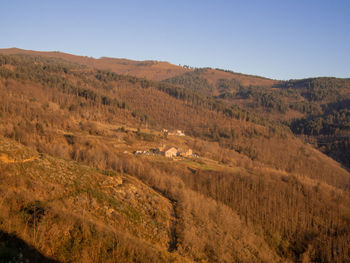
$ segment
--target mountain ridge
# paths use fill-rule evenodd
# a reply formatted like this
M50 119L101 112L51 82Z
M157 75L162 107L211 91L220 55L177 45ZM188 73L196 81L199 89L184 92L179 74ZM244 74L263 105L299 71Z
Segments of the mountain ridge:
M0 53L5 54L22 54L39 55L48 57L53 56L51 57L62 58L74 62L91 66L101 69L110 70L116 73L123 74L129 73L137 77L142 77L149 78L155 80L163 80L167 78L193 71L194 68L183 66L176 65L166 61L146 60L141 61L133 60L125 58L119 58L107 57L103 56L99 58L94 58L92 57L75 55L58 51L41 51L27 50L15 48L0 49ZM142 73L142 69L133 73L133 69L119 68L113 67L113 63L114 64L129 66L152 66L156 65L155 70L163 71L174 70L174 71L167 74L163 72L158 72L162 75L159 76L148 75L146 74L150 72ZM271 80L273 79L241 73L237 73L232 71L228 71L219 69L209 69L216 71L220 75L229 75L225 73L232 74L237 77L239 76Z

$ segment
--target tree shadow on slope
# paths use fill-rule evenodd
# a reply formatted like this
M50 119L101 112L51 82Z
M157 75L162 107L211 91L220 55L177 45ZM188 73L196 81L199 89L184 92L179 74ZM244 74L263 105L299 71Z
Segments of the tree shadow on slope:
M0 263L15 262L33 262L56 263L60 263L52 259L48 258L43 255L33 247L28 244L24 241L15 235L4 232L0 230Z

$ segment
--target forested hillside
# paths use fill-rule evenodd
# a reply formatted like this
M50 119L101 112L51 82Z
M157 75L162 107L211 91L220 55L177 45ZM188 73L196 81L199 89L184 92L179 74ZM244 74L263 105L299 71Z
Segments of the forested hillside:
M350 140L349 118L350 108L350 79L325 78L319 78L284 81L275 81L262 79L258 81L248 83L235 75L230 76L228 75L216 79L211 76L217 74L211 69L196 69L196 70L165 80L165 82L180 85L190 90L194 90L203 94L214 97L229 104L238 105L246 109L283 123L291 128L292 132L298 135L303 135L305 141L313 144L329 156L342 163L345 167L350 168L350 154L349 150Z
M206 77L212 70L194 70L156 80L125 75L56 57L23 55L0 55L0 208L0 231L8 235L13 235L34 248L45 257L61 262L109 262L186 262L350 262L350 174L339 164L293 134L307 134L317 139L348 138L348 80L329 79L280 82L265 79L265 86L260 87L243 84L237 79L212 78ZM133 155L134 151L147 151L163 145L192 149L198 157L177 157L173 159L151 154ZM4 253L15 259L19 253L6 242L1 241ZM308 129L308 122L321 118L321 129ZM174 136L160 130L184 130L186 136ZM330 84L337 93L327 91ZM228 72L218 71L230 76L236 76ZM342 154L333 158L344 158Z
M136 61L125 59L120 59L104 57L98 59L91 57L73 55L56 51L50 52L45 52L26 50L15 48L11 48L7 49L0 49L0 53L6 55L17 54L21 54L51 58L63 59L70 62L102 70L108 70L112 72L125 75L129 75L152 80L161 80L185 73L186 72L191 71L191 69L184 67L171 64L167 62L157 61Z

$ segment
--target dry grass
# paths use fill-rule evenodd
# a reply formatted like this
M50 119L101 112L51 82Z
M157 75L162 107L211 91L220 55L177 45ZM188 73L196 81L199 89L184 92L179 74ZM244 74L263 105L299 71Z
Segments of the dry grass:
M171 206L168 200L146 186L136 179L125 175L119 175L114 172L100 171L73 162L69 162L44 155L43 157L32 162L13 162L6 163L0 162L1 178L0 192L2 193L1 201L0 226L1 230L10 233L14 233L48 257L54 258L60 261L91 262L108 258L119 249L127 253L136 253L137 257L143 253L151 253L146 256L153 258L157 254L164 254L156 259L175 257L167 252L170 232ZM28 154L27 149L11 141L0 138L0 152L6 152L13 155L23 155ZM109 251L109 247L113 242L114 238L114 250ZM119 253L120 260L130 261ZM38 155L33 150L30 154ZM128 251L128 246L135 252ZM78 255L87 255L82 258ZM12 145L13 150L8 148Z
M122 80L113 82L96 81L95 72L88 68L69 72L64 79L53 70L52 74L60 80L61 89L33 81L4 78L0 80L0 134L13 139L0 138L0 154L7 163L0 161L0 230L10 233L14 232L21 238L44 254L64 262L70 261L87 262L106 261L118 258L119 262L170 262L174 261L233 262L271 262L282 260L347 261L349 257L349 173L336 163L296 138L286 129L281 126L248 121L249 115L231 118L214 109L176 99L154 88L141 88L139 84ZM146 150L163 144L192 149L201 156L198 160L186 159L171 160L160 156L135 156L129 153L135 150ZM167 138L159 133L160 128L198 130L198 138L169 136ZM99 98L106 96L128 102L126 108L105 104ZM88 98L84 94L64 93L67 85L85 87ZM42 153L39 158L29 162L20 162L38 156L37 150ZM226 132L216 139L212 134ZM47 76L45 70L39 78Z

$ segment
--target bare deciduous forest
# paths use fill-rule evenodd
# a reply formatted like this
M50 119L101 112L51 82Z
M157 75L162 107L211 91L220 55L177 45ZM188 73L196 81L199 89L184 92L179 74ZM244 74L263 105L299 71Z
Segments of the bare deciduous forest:
M36 249L37 254L24 251L24 256L33 260L38 257L49 262L158 262L350 262L350 179L348 159L349 121L348 110L349 80L335 79L313 79L284 82L269 81L258 77L211 69L176 71L176 75L163 74L148 79L97 68L65 58L19 54L0 56L0 252L12 259L18 259L20 251L10 242L23 242ZM136 150L147 151L163 145L192 149L199 157L177 157L173 159L157 155L133 155ZM161 132L162 129L183 130L187 136L180 137ZM12 235L18 239L10 241L1 236Z

